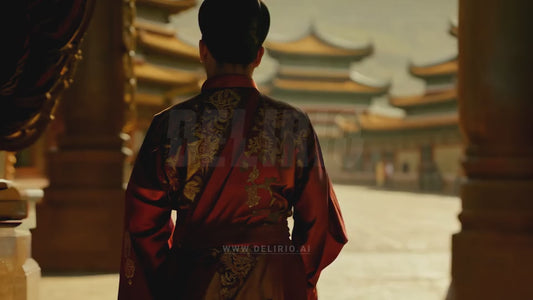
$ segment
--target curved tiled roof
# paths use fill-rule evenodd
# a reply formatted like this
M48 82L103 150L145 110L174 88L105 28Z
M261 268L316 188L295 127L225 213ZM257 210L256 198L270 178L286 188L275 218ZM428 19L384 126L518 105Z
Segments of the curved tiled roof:
M359 58L371 55L373 52L373 44L368 44L358 47L349 47L340 45L327 40L319 35L315 29L311 27L305 36L295 40L286 42L281 42L269 41L264 45L271 55L275 57L279 55L288 54L307 56L317 56L338 57Z
M411 96L401 97L395 97L391 96L389 99L390 104L394 106L401 107L407 107L421 105L446 102L458 99L457 98L457 91L454 87L452 89L436 92L427 93L422 95Z
M358 116L360 126L363 130L374 131L388 131L397 130L420 129L454 125L458 124L458 115L455 113L451 114L427 115L418 117L396 118L367 113L364 113Z
M290 66L280 66L278 70L278 75L287 78L303 78L307 79L320 78L327 78L333 80L346 80L350 78L349 70L344 70L340 71L336 70L319 68L305 68Z
M136 104L139 105L150 106L154 106L159 107L164 105L165 101L163 96L159 94L144 93L140 92L136 92L134 96Z
M338 81L310 80L286 79L277 78L273 80L273 86L277 88L286 90L307 91L337 93L346 93L369 94L379 94L386 93L390 86L373 86L367 85L350 80Z
M137 21L134 26L138 29L138 34L137 43L142 47L168 55L174 56L193 61L199 61L199 55L197 47L192 46L177 38L172 30L162 26L148 22Z
M193 85L193 84L197 85L200 79L198 73L184 71L177 69L159 66L141 61L136 61L134 67L134 74L138 81L145 82L154 83L166 86L171 86Z
M431 64L421 66L411 65L409 69L410 73L414 76L424 78L435 76L452 75L457 74L458 70L458 62L457 58L453 58L448 60Z

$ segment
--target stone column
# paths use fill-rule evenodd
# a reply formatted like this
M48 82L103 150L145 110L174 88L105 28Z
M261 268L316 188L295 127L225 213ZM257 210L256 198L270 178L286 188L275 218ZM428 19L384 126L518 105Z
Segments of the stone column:
M8 181L0 179L0 299L7 300L38 300L38 288L40 277L40 270L39 266L31 256L31 235L28 229L35 225L35 219L27 218L27 197L22 193Z
M5 178L7 171L7 153L4 151L0 151L0 178Z
M464 169L468 179L461 189L463 209L459 217L462 224L462 230L452 238L452 276L451 299L507 299L533 299L533 67L533 2L525 0L460 0L459 53L459 98L460 124L467 143L464 164Z
M13 180L14 178L15 173L15 169L14 165L16 161L15 154L11 152L1 151L0 152L0 179L2 179Z
M120 137L125 112L124 95L125 78L123 60L125 50L123 38L123 9L124 1L114 0L97 0L92 18L83 46L83 59L80 63L72 85L62 98L60 114L64 123L65 133L58 139L58 149L49 154L47 168L50 184L46 189L43 201L37 208L37 218L40 224L33 234L34 256L45 271L102 271L117 272L119 268L123 213L123 173L124 155L122 151L123 141Z

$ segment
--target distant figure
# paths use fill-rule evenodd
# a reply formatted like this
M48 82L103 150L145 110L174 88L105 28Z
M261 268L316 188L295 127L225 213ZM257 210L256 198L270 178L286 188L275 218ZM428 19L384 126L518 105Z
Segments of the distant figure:
M199 95L164 111L154 117L138 155L126 192L126 208L124 242L120 275L119 299L247 299L284 299L288 300L317 299L316 285L322 270L335 259L347 240L344 224L336 197L325 169L317 136L306 115L292 106L261 95L252 79L253 70L260 64L264 51L262 45L268 33L270 18L266 4L256 0L204 0L199 11L199 23L202 34L200 57L208 76ZM293 214L294 228L290 240L287 220ZM171 220L171 210L177 210L176 225Z
M385 184L386 178L385 167L385 163L381 160L377 162L375 166L375 175L376 185L379 187L383 187Z
M410 171L409 164L406 162L405 161L402 165L402 172L405 173L409 173Z
M388 161L385 165L384 169L385 173L385 184L389 186L393 184L394 166L394 165L392 162Z

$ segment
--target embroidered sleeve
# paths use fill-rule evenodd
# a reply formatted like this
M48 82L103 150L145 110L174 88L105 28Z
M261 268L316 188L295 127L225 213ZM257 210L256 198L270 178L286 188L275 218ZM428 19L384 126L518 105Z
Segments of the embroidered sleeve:
M165 126L155 117L140 150L126 190L125 201L125 216L124 239L120 277L119 299L151 299L161 272L160 268L167 257L169 250L169 240L173 229L170 202L167 196L168 182L163 169L164 137L166 133Z
M299 163L301 167L302 176L298 179L297 187L300 191L300 195L296 201L294 208L294 227L292 235L293 241L297 246L309 249L309 253L301 254L306 269L308 284L308 299L316 299L316 285L321 271L335 259L347 240L344 224L338 203L330 181L326 173L318 140L312 128L308 140L306 153L299 153Z

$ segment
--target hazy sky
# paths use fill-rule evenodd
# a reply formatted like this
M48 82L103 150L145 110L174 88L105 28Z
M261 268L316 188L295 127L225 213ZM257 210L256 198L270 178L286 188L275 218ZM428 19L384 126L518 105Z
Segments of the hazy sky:
M448 33L450 21L457 18L457 0L263 0L270 9L272 22L269 39L279 41L295 39L303 35L311 23L315 23L321 34L345 44L358 45L373 42L375 49L374 55L352 66L352 71L378 79L393 81L391 94L402 95L422 93L424 89L423 82L408 75L407 69L410 62L422 64L446 59L457 55L457 40ZM176 16L173 20L180 37L186 41L196 44L200 36L197 23L197 10L192 10ZM258 73L258 77L267 76L273 69L273 63L267 59Z

